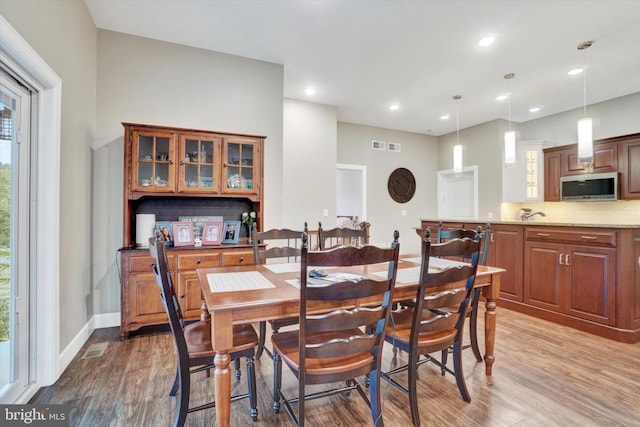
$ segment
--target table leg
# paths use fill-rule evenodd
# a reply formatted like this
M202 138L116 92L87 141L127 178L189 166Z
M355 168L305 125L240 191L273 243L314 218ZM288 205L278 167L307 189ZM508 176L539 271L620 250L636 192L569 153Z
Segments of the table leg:
M228 427L230 423L231 376L231 374L229 367L231 359L229 353L225 351L217 352L214 359L215 371L214 369L215 389L216 415L217 425L219 427Z
M496 300L498 299L500 290L500 273L492 275L490 285L483 288L483 293L486 299L485 322L485 353L484 357L485 363L485 371L487 376L492 376L492 367L495 361L494 350L496 330L496 311L497 305Z

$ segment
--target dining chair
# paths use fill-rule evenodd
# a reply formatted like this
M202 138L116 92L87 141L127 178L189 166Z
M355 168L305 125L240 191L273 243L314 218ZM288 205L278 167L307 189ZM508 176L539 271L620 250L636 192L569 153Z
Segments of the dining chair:
M369 235L370 223L365 221L360 223L358 228L348 228L338 227L326 230L323 229L321 222L319 222L318 233L319 246L320 250L324 250L341 245L350 245L361 246L369 243Z
M174 427L183 427L188 413L215 407L215 401L190 408L189 404L190 396L191 374L209 370L215 368L213 364L215 353L212 347L210 318L205 310L200 321L186 324L183 318L173 285L167 262L164 242L149 238L149 251L153 259L152 268L169 321L177 354L177 364L175 380L169 394L174 397L178 392L180 396L177 413L174 422ZM230 356L236 363L236 380L240 378L238 359L246 357L248 392L231 397L232 401L249 397L250 406L250 417L256 422L258 413L257 407L256 380L254 361L254 355L258 342L258 337L253 327L249 324L234 325L233 332L233 347L230 351Z
M439 222L436 243L441 243L452 238L463 238L465 237L474 238L477 233L482 241L482 247L479 258L479 265L486 265L490 242L490 224L487 223L484 232L479 225L475 230L467 229L444 229L442 222ZM470 344L463 346L463 349L471 348L476 359L480 363L483 359L479 347L477 335L477 320L479 305L479 300L481 292L480 288L473 288L471 297L466 316L469 320L469 332ZM442 362L446 365L446 355ZM462 257L464 261L470 261Z
M265 263L268 260L279 260L286 263L299 261L301 253L302 234L308 230L306 221L304 227L304 231L297 231L289 229L272 229L260 232L258 231L255 223L253 223L252 230L252 238L255 264ZM272 353L265 347L266 327L266 321L259 322L259 342L255 357L260 358L264 350L272 358ZM298 317L294 317L284 319L270 320L268 321L271 326L272 333L278 333L279 329L286 326L298 324Z
M380 392L380 372L384 334L390 311L390 302L395 284L399 254L398 231L394 231L394 240L389 247L383 248L371 245L359 246L342 246L324 251L308 251L305 234L301 253L299 330L277 333L271 337L274 357L274 410L277 414L281 407L281 399L289 416L295 425L304 426L306 401L339 393L347 395L355 389L368 405L375 426L383 426ZM283 360L298 380L298 396L293 398L287 398L282 391L282 364ZM358 276L347 273L350 266L364 266L386 262L386 274L382 276ZM345 381L344 385L306 395L306 385L331 384ZM329 307L344 306L345 300L367 299L366 306L355 307L333 310ZM367 375L370 386L369 398L357 378ZM297 417L292 406L295 401L298 405ZM323 271L332 266L342 270ZM320 278L318 272L323 272L328 275Z
M471 399L465 384L462 366L462 338L465 321L465 316L476 274L481 245L480 239L455 238L441 244L431 244L429 240L429 230L425 230L422 246L422 256L418 287L415 298L415 305L392 312L391 322L387 326L385 340L393 345L408 353L408 363L382 374L382 378L409 396L412 422L415 427L420 425L417 397L417 369L422 363L431 362L453 374L463 400L469 403ZM444 257L462 256L471 258L471 263L441 268L430 268L430 257ZM453 371L429 354L436 352L447 353L449 347L453 347ZM394 375L407 370L407 387L395 380ZM458 307L455 312L450 307Z

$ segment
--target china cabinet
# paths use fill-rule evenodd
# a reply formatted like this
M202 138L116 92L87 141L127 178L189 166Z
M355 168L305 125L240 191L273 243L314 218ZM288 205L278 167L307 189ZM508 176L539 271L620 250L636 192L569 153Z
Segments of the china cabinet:
M225 221L239 221L243 212L256 212L259 230L263 220L263 152L264 136L248 135L140 124L124 123L124 190L123 247L120 251L121 281L121 339L141 327L166 323L166 317L150 267L152 260L145 247L136 247L136 218L138 214L154 214L157 221L178 221L180 217L218 217ZM173 281L183 315L189 320L200 317L201 302L200 286L195 274L195 268L253 263L252 246L247 243L248 238L246 230L242 229L238 243L198 247L192 246L168 247L167 254ZM199 231L194 229L194 235L199 238Z

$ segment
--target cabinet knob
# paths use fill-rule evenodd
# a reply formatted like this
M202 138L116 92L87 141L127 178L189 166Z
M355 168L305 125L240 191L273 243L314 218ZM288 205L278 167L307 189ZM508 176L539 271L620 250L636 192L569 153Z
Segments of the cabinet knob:
M197 261L196 259L196 264L201 264L201 260L199 258Z
M559 263L560 265L564 265L563 262L563 260L564 254L560 254L559 257Z
M569 260L570 254L566 254L565 259L565 265L567 266L571 265L570 264Z
M185 295L183 294L182 293L179 297L182 299L184 299Z
M244 261L244 257L240 257L239 260L239 262L243 262Z

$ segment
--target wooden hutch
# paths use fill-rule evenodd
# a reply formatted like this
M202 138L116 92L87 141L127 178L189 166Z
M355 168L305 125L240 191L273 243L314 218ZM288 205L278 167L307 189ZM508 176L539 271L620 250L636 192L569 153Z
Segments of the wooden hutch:
M163 324L168 322L150 266L152 260L146 247L136 247L136 215L141 214L155 214L156 221L177 221L180 216L220 216L225 221L240 221L242 212L256 212L259 230L263 221L263 148L265 137L260 136L140 124L124 123L124 191L123 248L121 252L121 339L126 338L129 332L144 326ZM248 233L246 227L241 227L238 243L198 247L192 246L168 247L167 254L172 278L183 314L188 320L200 317L202 299L200 286L195 272L195 268L246 264L254 262L252 247L247 244Z

